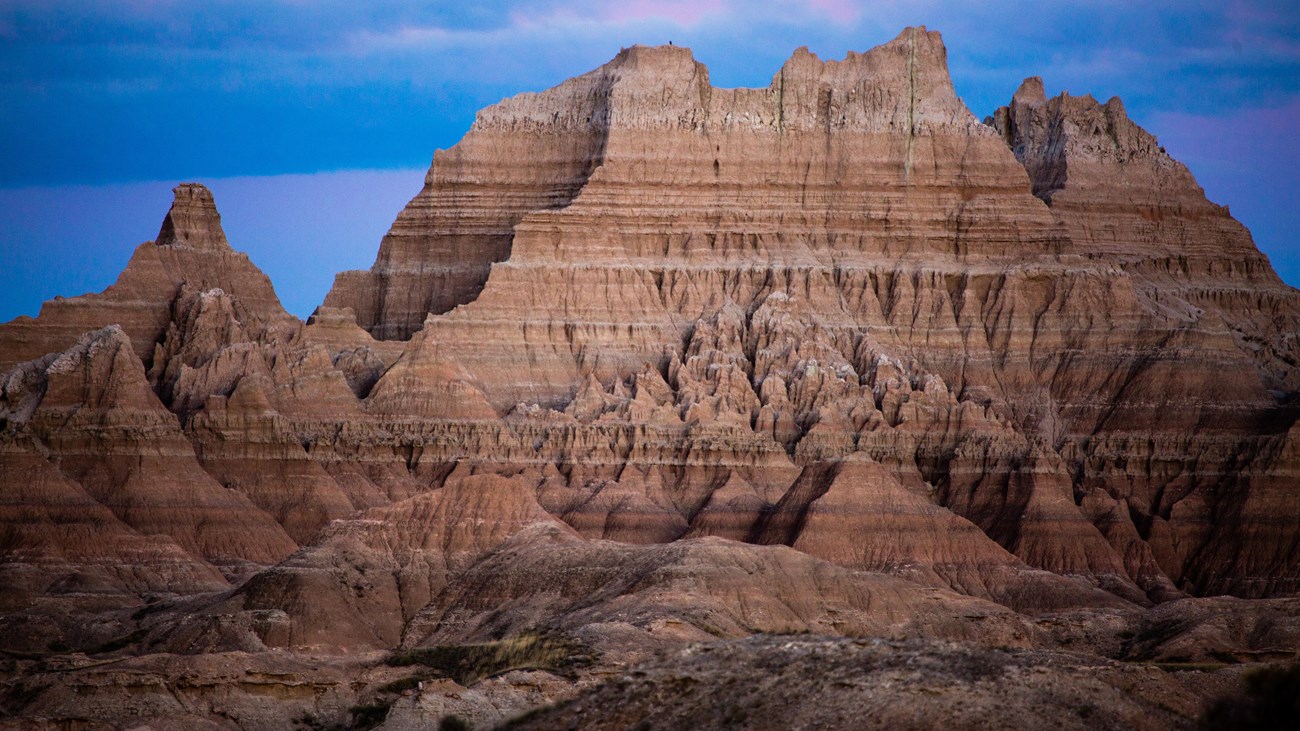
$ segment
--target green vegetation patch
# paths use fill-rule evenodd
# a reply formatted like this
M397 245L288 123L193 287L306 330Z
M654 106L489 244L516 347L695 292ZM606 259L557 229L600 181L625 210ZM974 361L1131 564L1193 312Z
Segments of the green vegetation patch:
M1219 670L1229 666L1229 663L1217 662L1153 662L1149 664L1165 672L1211 672Z
M379 687L376 692L380 694L400 694L406 691L417 688L424 677L419 674L418 674L392 681Z
M427 669L430 677L451 679L464 686L513 670L540 670L572 678L578 669L592 664L592 657L585 647L572 640L532 634L526 634L487 643L434 646L395 651L385 662L391 666L421 666Z

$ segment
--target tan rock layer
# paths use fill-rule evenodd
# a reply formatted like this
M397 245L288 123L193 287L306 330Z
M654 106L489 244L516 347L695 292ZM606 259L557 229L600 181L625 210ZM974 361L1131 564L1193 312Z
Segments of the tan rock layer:
M11 512L17 545L57 557L31 519L86 498L119 520L104 535L168 536L143 554L146 566L177 546L181 568L106 579L137 593L161 575L198 591L213 564L235 579L305 548L211 606L206 625L181 622L164 633L177 648L392 647L414 616L518 532L545 525L558 572L591 551L620 555L611 571L649 560L674 573L692 554L589 543L600 539L644 546L707 537L699 554L744 563L791 552L737 548L721 539L784 545L837 565L835 582L860 569L1033 612L1079 606L1127 608L1195 593L1283 594L1297 588L1295 351L1296 293L1278 282L1243 230L1113 102L1046 97L1030 81L988 127L976 122L953 92L939 35L911 28L888 45L832 63L798 51L764 89L716 89L685 48L631 48L589 75L485 109L461 145L436 156L424 189L395 222L370 273L345 273L308 325L285 314L264 275L227 244L210 192L182 184L156 242L142 244L116 284L103 293L48 303L41 315L0 326L4 427L18 445L0 459L51 485L49 501ZM500 563L474 580L496 587L512 570ZM69 553L69 573L92 558ZM717 610L738 628L736 609Z

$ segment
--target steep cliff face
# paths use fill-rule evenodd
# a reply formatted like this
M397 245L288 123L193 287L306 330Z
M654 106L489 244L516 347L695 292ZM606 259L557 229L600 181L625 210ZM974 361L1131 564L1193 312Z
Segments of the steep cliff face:
M1062 411L1073 424L1060 448L1075 464L1077 492L1105 495L1125 503L1161 565L1199 592L1295 590L1296 580L1291 569L1276 579L1280 558L1269 546L1294 545L1300 530L1292 519L1276 519L1296 497L1280 485L1297 468L1285 445L1300 413L1295 402L1300 314L1295 291L1281 282L1241 225L1223 208L1208 201L1188 169L1168 156L1155 137L1129 120L1118 97L1100 105L1090 97L1046 96L1040 79L1030 78L991 120L1029 172L1036 195L1050 205L1053 216L1068 228L1073 248L1093 260L1109 262L1126 272L1145 318L1146 361L1124 371L1123 392L1062 394ZM1058 375L1068 370L1064 362L1054 369Z
M393 225L370 272L346 272L306 325L285 314L264 275L227 244L210 192L183 184L155 242L142 244L117 283L103 293L47 303L40 316L0 325L0 484L17 496L0 504L5 556L0 578L23 599L29 627L63 586L99 586L124 607L162 589L180 595L119 623L166 652L383 650L542 631L580 638L617 656L716 635L800 631L887 635L903 632L1005 645L1049 646L1094 620L1116 631L1191 594L1284 595L1300 589L1299 294L1281 283L1241 227L1113 101L1047 96L1032 78L985 124L955 96L939 35L920 28L868 52L829 62L798 50L763 89L717 89L687 49L631 47L591 74L484 109L460 145L436 155L424 188ZM39 636L88 644L67 619Z
M588 242L582 254L629 254L636 258L664 251L657 234L678 231L678 249L701 213L717 218L719 239L701 250L736 257L755 244L736 239L736 208L755 208L746 201L756 188L765 188L763 218L770 222L784 212L804 211L808 196L851 204L866 191L854 189L853 180L916 175L918 184L949 181L952 171L936 172L934 138L962 137L981 128L952 92L938 35L922 29L872 52L825 65L803 49L788 62L767 89L715 89L688 49L632 47L599 69L539 94L523 94L481 112L472 130L457 146L436 156L424 189L398 217L370 273L344 272L325 304L353 307L362 326L381 338L406 338L422 326L425 313L441 313L473 299L486 281L489 264L507 259L520 263L566 253L549 248L510 255L521 236L514 229L529 213L566 208L581 193L587 215L634 203L610 228L640 219L647 235L640 240ZM587 222L582 215L560 219L568 231ZM663 227L666 215L686 213L677 226ZM821 201L812 208L834 208L834 201ZM874 142L877 148L865 157L857 155ZM981 134L987 151L994 136Z
M986 120L1002 134L1031 177L1035 194L1050 205L1053 216L1069 229L1072 249L1092 259L1105 259L1130 273L1146 308L1172 321L1184 320L1228 331L1243 354L1254 360L1262 378L1269 387L1295 391L1297 347L1294 290L1282 283L1251 240L1249 232L1222 207L1209 202L1188 169L1168 155L1154 136L1131 121L1118 97L1101 104L1090 96L1074 97L1065 92L1049 100L1039 78L1026 79L1009 104Z
M463 140L451 149L437 152L421 192L405 207L382 242L372 270L339 273L324 305L352 309L359 324L380 339L406 339L422 328L427 313L442 313L474 299L484 286L491 264L509 258L515 227L528 212L567 206L602 162L609 122L609 92L615 74L609 66L569 81L543 95L525 95L514 100L521 113L502 120L486 109Z
M629 48L598 71L541 94L524 95L485 110L463 144L469 151L487 131L584 128L600 138L600 158L569 203L521 215L512 228L509 258L494 265L479 296L432 318L373 392L385 413L401 412L400 395L444 409L420 412L455 419L486 417L483 400L521 425L562 407L581 421L599 417L641 385L646 367L663 372L669 409L645 428L661 431L675 417L685 426L758 431L784 447L797 468L862 452L898 471L904 485L930 485L931 497L1037 567L1138 584L1153 599L1209 589L1202 576L1223 574L1212 545L1228 541L1260 562L1234 590L1263 585L1279 566L1270 546L1295 545L1289 522L1227 539L1212 514L1284 502L1266 476L1291 471L1280 445L1295 417L1297 301L1223 208L1208 202L1190 174L1126 116L1119 100L1048 99L1033 79L986 125L979 124L954 95L939 35L911 28L889 44L833 63L797 51L765 89L716 89L686 48ZM662 538L716 524L720 506L749 504L726 534L741 537L779 497L734 495L699 516L699 498L667 508L658 490L687 490L690 477L638 485L617 503L640 502L638 526ZM511 165L480 159L476 175L509 188ZM566 510L573 521L591 509L608 526L611 495ZM398 265L383 251L377 267ZM448 256L431 246L420 257Z

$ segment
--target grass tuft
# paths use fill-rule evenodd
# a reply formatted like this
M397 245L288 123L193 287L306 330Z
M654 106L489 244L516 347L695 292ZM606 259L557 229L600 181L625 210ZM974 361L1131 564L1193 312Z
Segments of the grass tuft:
M448 678L464 686L513 670L542 670L566 677L573 677L577 669L591 664L592 658L585 648L574 641L532 634L527 634L492 642L460 645L443 645L402 650L393 653L385 662L391 666L421 666L430 670L430 676Z

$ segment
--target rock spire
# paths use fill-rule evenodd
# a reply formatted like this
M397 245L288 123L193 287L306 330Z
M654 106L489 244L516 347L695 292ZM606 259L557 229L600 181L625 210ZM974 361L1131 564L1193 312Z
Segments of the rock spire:
M221 220L211 190L199 183L182 183L173 189L174 200L162 223L156 242L159 246L184 246L201 249L223 249L229 246L221 224Z

